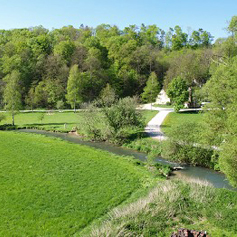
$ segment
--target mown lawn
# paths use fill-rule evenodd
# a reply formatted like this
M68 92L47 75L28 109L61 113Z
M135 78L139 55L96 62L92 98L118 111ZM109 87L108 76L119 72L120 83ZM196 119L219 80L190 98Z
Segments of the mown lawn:
M203 113L197 112L199 111L195 112L196 111L192 112L188 111L189 112L183 112L177 113L173 112L169 113L167 117L165 119L161 127L163 132L168 135L170 130L174 127L179 124L188 122L201 123L203 118Z
M174 106L173 105L159 104L155 104L152 106L162 108L173 108Z
M60 112L44 113L44 117L42 121L40 119L41 112L30 112L28 113L18 113L15 117L15 123L17 126L28 127L32 127L32 126L46 130L52 130L66 132L71 131L73 127L77 127L79 128L81 123L84 119L83 112L79 112L75 113L73 112ZM145 122L148 123L152 118L152 117L156 115L158 111L153 111L145 110L141 112L145 118ZM4 113L6 116L6 120L3 120L0 124L11 124L12 120L11 119L11 115L8 113Z
M0 236L69 236L79 232L94 220L102 216L112 208L122 203L148 183L153 182L149 173L142 167L127 159L116 156L112 154L84 146L70 143L57 139L34 134L25 134L13 132L0 132L0 175L1 179L0 186Z

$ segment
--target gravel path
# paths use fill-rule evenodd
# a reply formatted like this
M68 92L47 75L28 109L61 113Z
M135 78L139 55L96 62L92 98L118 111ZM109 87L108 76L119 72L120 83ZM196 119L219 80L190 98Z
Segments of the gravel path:
M155 139L161 140L165 140L166 138L161 130L161 125L166 117L169 113L174 111L173 109L167 108L152 107L152 110L156 110L160 112L154 117L153 117L151 121L149 121L149 122L145 128L145 132L147 132L149 136ZM146 104L142 106L142 109L149 110L151 110L151 104Z

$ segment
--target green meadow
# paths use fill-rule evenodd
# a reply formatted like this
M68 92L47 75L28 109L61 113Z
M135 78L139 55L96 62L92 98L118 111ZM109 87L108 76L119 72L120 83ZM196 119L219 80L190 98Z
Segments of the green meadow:
M70 143L57 139L34 134L26 134L14 132L0 132L0 163L1 167L0 174L1 179L0 188L0 236L68 236L78 233L92 222L106 214L108 211L133 197L137 191L141 191L155 181L147 170L132 160L116 156L110 153L80 145Z
M184 111L186 112L181 112L177 113L173 112L169 113L162 124L161 128L163 132L167 134L167 136L172 129L172 128L180 124L185 123L192 122L197 123L201 123L203 118L203 115L205 114L198 112L200 111Z
M84 118L83 113L85 112L81 111L83 112L76 112L78 113L70 112L54 112L48 113L34 112L20 113L16 114L15 119L15 124L19 127L30 127L28 128L34 127L39 129L66 132L73 130L71 129L76 127L80 128L82 122ZM156 115L158 111L151 111L143 110L145 111L141 111L145 119L145 123L148 123L152 118L152 117ZM12 120L11 119L11 115L8 113L3 113L6 115L6 119L1 122L0 123L1 124L11 124ZM44 113L44 116L42 120L40 120L40 116Z

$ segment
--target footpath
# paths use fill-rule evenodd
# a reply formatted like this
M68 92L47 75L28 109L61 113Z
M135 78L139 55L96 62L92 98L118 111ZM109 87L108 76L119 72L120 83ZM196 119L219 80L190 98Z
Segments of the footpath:
M167 139L167 138L161 130L161 126L163 122L166 117L170 112L174 112L174 109L172 108L166 108L154 107L150 105L152 104L145 104L141 106L140 109L147 110L156 110L160 112L154 117L150 120L145 128L145 133L146 131L148 135L153 138L161 141ZM200 108L196 109L192 108L193 109L182 109L179 111L198 111L203 110Z
M164 134L161 130L161 126L164 120L169 113L174 111L174 109L170 108L166 108L154 107L152 106L151 108L151 104L146 104L141 106L141 109L148 110L156 110L160 112L150 120L145 128L145 132L151 137L158 140L165 140L166 138Z

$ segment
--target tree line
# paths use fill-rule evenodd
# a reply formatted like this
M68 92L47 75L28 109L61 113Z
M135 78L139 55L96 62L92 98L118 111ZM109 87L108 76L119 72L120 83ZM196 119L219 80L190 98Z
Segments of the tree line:
M121 98L128 96L142 95L143 101L146 102L154 99L161 88L167 86L173 77L180 75L185 78L190 86L204 83L208 80L210 63L213 53L213 36L208 32L202 29L195 30L189 34L185 33L180 26L175 26L166 32L155 25L130 25L122 30L115 26L103 24L94 28L81 25L78 29L71 26L64 27L50 31L41 26L30 28L7 30L0 30L0 108L7 108L8 94L18 91L14 98L15 107L28 108L50 108L76 106L84 102L90 102L97 98L101 91L108 83L115 91L117 96ZM149 95L151 88L155 87L152 98ZM154 79L149 82L149 77ZM226 43L221 41L220 45ZM216 45L218 49L222 47Z

